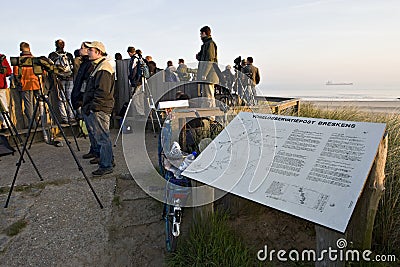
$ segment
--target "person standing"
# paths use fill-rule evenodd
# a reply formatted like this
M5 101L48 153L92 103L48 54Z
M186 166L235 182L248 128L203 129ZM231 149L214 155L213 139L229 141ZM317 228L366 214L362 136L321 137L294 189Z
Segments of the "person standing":
M86 116L82 112L83 96L85 92L90 73L93 71L94 67L92 63L89 58L88 52L88 48L83 41L79 50L79 68L77 68L77 73L74 81L73 92L72 90L71 101L72 105L75 110L79 111L86 125L88 124ZM100 157L100 152L98 151L98 147L94 137L94 133L88 130L88 134L90 142L90 147L89 152L83 155L83 159L90 159L95 158L94 164L98 164L98 160Z
M55 41L56 51L49 53L49 58L53 61L55 65L59 67L59 70L55 77L53 76L52 82L53 88L57 88L58 97L59 101L58 106L62 123L69 123L75 121L74 114L71 107L71 96L73 88L73 71L74 59L71 53L64 51L65 43L63 40L59 39Z
M12 72L11 68L7 60L6 56L0 53L0 100L5 112L8 112L8 109L9 105L7 99L6 90L8 87L6 77L11 76ZM8 127L6 120L6 119L0 112L0 117L1 129L7 129Z
M248 87L249 85L254 101L254 105L255 103L255 98L257 95L256 89L255 87L260 81L260 76L259 69L253 65L253 57L247 57L247 64L243 69L243 73L247 75L250 79Z
M170 59L168 62L167 60L167 66L165 70L165 82L178 82L179 80L177 73L176 72L177 70L174 65L173 67L173 63Z
M230 92L232 91L232 87L234 80L234 75L231 70L233 68L229 65L228 64L223 72L222 70L222 73L224 77L224 85Z
M14 76L21 91L21 98L23 102L24 106L24 113L28 121L28 123L32 120L34 103L36 98L40 95L40 84L42 81L39 82L39 78L34 74L32 67L26 67L13 66L13 70ZM34 56L31 54L30 45L26 42L20 42L20 61L26 58L31 58Z
M200 29L200 37L203 43L200 52L196 55L196 59L199 61L198 68L197 79L203 82L202 87L202 97L206 97L206 101L202 101L201 107L215 107L215 99L214 95L215 91L214 84L218 83L219 80L214 68L214 64L218 62L217 57L217 45L213 40L211 36L211 30L209 26L205 26Z
M29 66L13 66L13 72L14 76L17 86L21 93L21 97L24 104L24 113L28 120L28 125L33 119L34 123L36 118L33 118L34 106L35 101L39 101L39 112L41 119L42 129L44 140L47 144L50 144L58 146L62 146L61 142L52 140L52 137L47 133L46 128L47 120L47 116L43 101L38 98L42 92L40 92L43 83L42 76L38 76L33 72L33 67ZM22 63L29 58L34 57L31 53L30 46L27 42L20 42L20 50L21 52L19 60L21 64Z
M128 78L130 82L130 84L132 88L132 100L133 106L135 107L137 114L143 116L145 115L144 104L144 90L139 90L139 88L142 82L141 81L140 71L140 54L138 54L136 50L133 46L129 46L131 47L128 47L127 51L130 57L130 61L128 67Z
M83 96L83 103L82 110L86 117L85 121L87 122L88 131L92 131L99 151L98 165L99 165L98 169L91 173L95 176L100 176L114 172L113 171L114 163L114 159L110 137L109 127L111 115L114 105L115 72L106 57L107 55L105 47L103 43L98 41L93 41L84 43L88 48L88 55L94 67L89 76L85 92Z
M182 58L178 60L178 64L177 71L178 77L180 81L189 81L191 77L191 75L189 74L187 65L184 62L184 58L183 60Z

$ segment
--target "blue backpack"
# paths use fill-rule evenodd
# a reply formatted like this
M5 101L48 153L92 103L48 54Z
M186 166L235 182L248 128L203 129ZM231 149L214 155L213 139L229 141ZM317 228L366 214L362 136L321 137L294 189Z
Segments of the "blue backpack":
M143 75L147 80L150 76L150 73L149 68L146 61L141 58L135 56L131 58L129 65L129 80L132 87L136 87L142 84L142 79ZM135 59L138 59L136 66L132 68L133 63Z

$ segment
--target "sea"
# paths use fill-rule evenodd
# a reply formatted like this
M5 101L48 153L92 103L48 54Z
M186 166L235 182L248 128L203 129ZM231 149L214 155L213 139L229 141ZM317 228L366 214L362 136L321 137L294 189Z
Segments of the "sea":
M270 85L262 85L258 88L257 94L265 96L297 98L301 98L302 100L315 101L400 101L400 86L381 86L335 85L287 86Z

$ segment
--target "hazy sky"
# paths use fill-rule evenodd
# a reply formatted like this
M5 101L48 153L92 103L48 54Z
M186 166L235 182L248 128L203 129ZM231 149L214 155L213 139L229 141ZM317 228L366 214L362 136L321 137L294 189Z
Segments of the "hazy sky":
M299 88L310 85L322 85L328 80L340 82L352 82L372 87L396 86L400 85L400 0L328 0L314 1L310 0L240 1L233 0L227 1L176 1L154 0L132 1L22 1L17 3L12 1L3 1L1 5L3 20L0 38L0 52L10 56L17 56L20 41L30 42L34 56L47 55L54 50L54 41L60 37L66 41L66 51L73 52L85 40L101 40L112 57L117 52L121 52L124 58L127 58L126 48L131 45L142 50L145 55L152 55L158 66L165 69L167 60L172 60L176 66L178 58L184 58L187 63L195 62L195 55L200 49L199 29L206 24L212 28L212 35L218 46L219 64L233 64L233 59L240 56L254 56L254 64L260 68L263 88L270 88Z

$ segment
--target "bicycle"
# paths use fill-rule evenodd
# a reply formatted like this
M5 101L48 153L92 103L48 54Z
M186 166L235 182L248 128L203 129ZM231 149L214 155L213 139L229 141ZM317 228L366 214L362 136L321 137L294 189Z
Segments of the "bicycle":
M172 134L171 129L171 120L166 120L159 136L159 149L158 154L160 171L162 176L166 179L165 192L165 197L162 217L165 222L166 248L168 252L175 252L177 245L177 239L181 233L180 229L180 225L182 221L182 215L183 211L182 208L185 204L191 192L190 181L187 177L181 176L175 177L175 174L178 169L178 167L184 159L179 146L177 150L169 149L172 141L171 138ZM163 151L165 147L167 151Z
M185 177L183 177L180 179L175 178L172 172L167 171L167 176L169 176L166 186L166 200L164 204L164 208L163 215L165 222L166 244L166 248L168 252L175 252L177 245L177 239L181 233L180 228L183 212L182 208L187 200L189 196L191 191L190 184L190 180Z
M171 146L173 142L172 138L173 137L171 124L173 120L169 116L164 122L159 139L159 152L158 150L160 173L166 179L165 194L165 198L162 216L165 222L166 248L168 252L174 252L177 247L178 238L181 233L181 228L183 209L191 194L191 180L187 177L176 174L179 165L181 164L185 157L182 152L178 143L175 144L179 147L175 150ZM178 142L183 145L182 150L185 151L191 151L199 153L204 149L201 146L202 141L207 139L211 141L223 128L219 123L210 121L208 118L198 118L186 123L186 130L180 132Z

